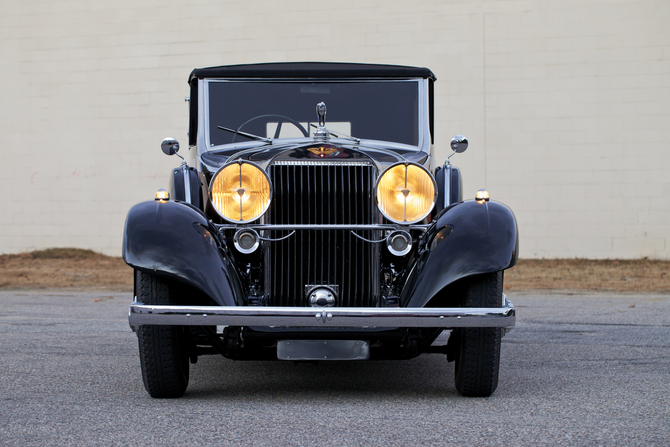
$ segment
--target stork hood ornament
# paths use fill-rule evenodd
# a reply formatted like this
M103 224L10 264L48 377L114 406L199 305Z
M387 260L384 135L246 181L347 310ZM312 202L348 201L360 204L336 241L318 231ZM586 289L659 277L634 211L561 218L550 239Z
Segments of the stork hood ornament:
M318 126L314 134L314 141L326 142L330 140L330 132L325 128L326 105L324 102L321 102L316 105L316 110L318 118Z

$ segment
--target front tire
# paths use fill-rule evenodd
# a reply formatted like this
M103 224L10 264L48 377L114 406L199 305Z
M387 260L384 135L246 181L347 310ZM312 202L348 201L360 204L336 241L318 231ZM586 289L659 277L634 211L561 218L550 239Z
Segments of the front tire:
M501 334L501 328L462 328L453 331L451 336L456 337L455 342L458 349L455 360L455 385L460 394L467 397L489 397L496 390L498 383ZM473 277L467 288L464 307L502 307L503 271Z
M168 326L146 325L140 327L137 332L141 367L144 385L147 392L154 398L172 398L181 397L187 389L189 378L189 333L183 326ZM135 289L137 300L145 304L175 304L170 284L162 278L135 270Z

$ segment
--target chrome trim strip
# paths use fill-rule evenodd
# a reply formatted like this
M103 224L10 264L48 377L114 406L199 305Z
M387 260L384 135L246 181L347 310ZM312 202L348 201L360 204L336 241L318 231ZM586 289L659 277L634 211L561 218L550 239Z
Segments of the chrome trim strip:
M183 166L182 168L184 179L185 198L185 202L191 204L191 198L190 177L190 171L187 166Z
M150 305L134 302L129 307L129 323L131 327L146 325L214 325L247 326L359 328L380 327L424 327L447 328L470 327L488 327L511 328L515 326L515 310L511 302L507 300L502 308L358 308L348 307L316 309L309 307L220 306L196 306Z
M445 196L443 202L443 208L447 208L450 204L450 198L451 190L450 192L451 182L451 165L444 164L445 173L444 177L445 185L444 192L445 190Z

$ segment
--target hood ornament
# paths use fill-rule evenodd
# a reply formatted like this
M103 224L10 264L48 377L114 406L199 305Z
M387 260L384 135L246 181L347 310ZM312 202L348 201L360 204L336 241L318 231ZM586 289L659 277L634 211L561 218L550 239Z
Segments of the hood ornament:
M324 102L319 102L316 107L316 110L318 118L318 126L314 133L314 140L317 141L325 142L329 141L330 137L330 132L325 128L326 105Z

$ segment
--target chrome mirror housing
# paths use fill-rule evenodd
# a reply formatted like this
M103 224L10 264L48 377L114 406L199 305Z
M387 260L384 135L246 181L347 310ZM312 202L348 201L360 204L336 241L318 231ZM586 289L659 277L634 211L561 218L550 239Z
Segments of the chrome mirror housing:
M457 153L461 153L465 151L468 147L468 140L462 135L457 135L452 138L450 145L453 151Z
M161 148L164 153L169 156L177 154L179 147L179 142L173 138L169 137L164 139L161 143Z

